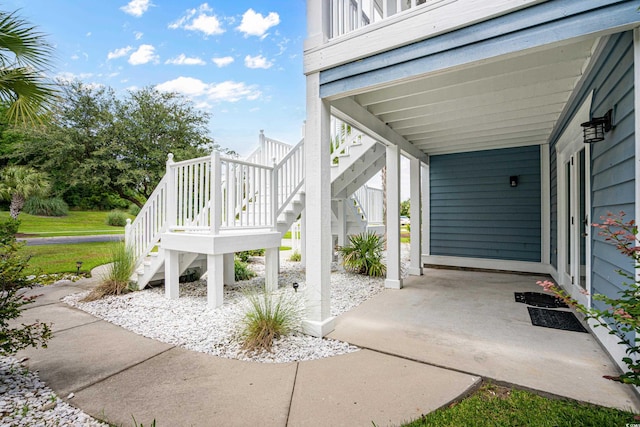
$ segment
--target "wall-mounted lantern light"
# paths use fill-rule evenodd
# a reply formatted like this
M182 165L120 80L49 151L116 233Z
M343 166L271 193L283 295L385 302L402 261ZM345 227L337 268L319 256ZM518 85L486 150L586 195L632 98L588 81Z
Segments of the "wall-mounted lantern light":
M518 176L510 176L510 186L513 187L517 187L518 185Z
M595 117L590 121L582 123L583 131L583 139L584 143L592 143L601 141L605 139L605 133L611 130L612 126L612 118L613 110L610 109L603 117Z

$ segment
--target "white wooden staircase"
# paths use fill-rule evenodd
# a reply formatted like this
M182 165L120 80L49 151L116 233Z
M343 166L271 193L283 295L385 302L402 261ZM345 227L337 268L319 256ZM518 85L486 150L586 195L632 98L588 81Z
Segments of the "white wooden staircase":
M282 237L301 214L305 205L304 182L304 140L293 146L266 137L261 131L259 148L244 160L222 157L217 153L201 158L178 162L174 162L170 153L165 175L134 221L127 224L125 231L125 241L136 256L136 272L133 278L140 290L152 281L165 279L166 296L173 298L178 297L178 277L191 268L197 267L201 273L209 270L208 284L209 304L218 307L222 302L222 283L233 283L233 254L238 251L267 248L267 288L277 289L278 251ZM369 229L379 230L382 222L382 191L362 186L384 166L385 147L365 135L341 138L332 156L337 159L332 170L332 190L335 200L334 213L335 233L354 234ZM343 219L345 226L341 228L337 224Z

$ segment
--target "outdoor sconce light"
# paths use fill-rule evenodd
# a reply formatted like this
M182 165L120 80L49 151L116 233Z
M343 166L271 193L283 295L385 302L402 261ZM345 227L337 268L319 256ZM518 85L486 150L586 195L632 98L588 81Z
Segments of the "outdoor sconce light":
M583 140L585 144L597 142L601 141L605 139L605 133L611 130L612 126L612 118L613 110L610 109L603 117L595 117L590 121L582 123L583 131Z
M518 176L510 176L510 186L513 187L517 187L518 185Z
M79 275L80 268L82 267L83 262L81 261L77 261L76 264L77 271L77 275Z
M299 284L296 282L295 281L292 285L293 288L296 293L299 287Z

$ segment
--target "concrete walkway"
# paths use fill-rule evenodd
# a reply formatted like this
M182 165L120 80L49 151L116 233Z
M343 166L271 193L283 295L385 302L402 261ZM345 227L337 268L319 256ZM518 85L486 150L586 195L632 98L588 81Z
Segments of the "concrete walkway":
M17 357L29 357L27 363L62 399L74 392L75 396L67 401L96 417L124 427L132 424L132 417L147 426L154 418L159 426L225 425L298 426L375 426L398 425L442 406L475 389L483 377L559 396L640 411L638 398L629 387L605 380L600 376L617 372L613 363L590 334L554 330L532 326L525 305L513 301L513 291L538 291L532 276L425 269L425 276L406 279L404 290L387 290L338 318L336 329L329 337L344 340L366 348L356 353L313 361L282 364L264 364L225 359L190 351L139 336L60 302L60 297L94 287L95 278L32 290L43 294L23 316L25 322L40 320L53 323L54 336L47 349L22 351Z
M19 353L18 358L28 357L26 364L62 398L74 393L69 403L96 417L118 425L132 425L132 417L147 426L154 418L158 426L206 426L210 425L239 426L255 425L268 426L345 426L398 425L444 405L473 389L481 382L479 377L436 367L402 358L369 350L313 361L282 364L264 364L225 359L191 351L142 337L94 317L60 302L60 297L91 288L96 279L87 279L71 284L62 284L32 290L42 295L30 309L26 310L21 321L30 322L37 319L53 323L54 336L47 349L30 349Z

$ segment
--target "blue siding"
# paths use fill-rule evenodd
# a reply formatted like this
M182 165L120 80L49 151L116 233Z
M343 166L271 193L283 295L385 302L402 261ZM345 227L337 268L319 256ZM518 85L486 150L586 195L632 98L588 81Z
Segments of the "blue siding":
M573 109L583 103L587 93L593 91L592 116L602 116L608 109L613 108L615 112L614 122L615 128L606 134L606 140L592 145L591 158L591 199L592 209L590 217L596 222L608 212L616 212L625 211L627 219L634 219L635 207L635 158L634 111L633 40L631 31L611 36L607 46L580 90L581 96L576 99ZM632 264L628 258L619 254L616 249L594 230L591 234L592 243L591 274L592 294L603 294L615 297L623 286L623 278L615 270L622 270L632 274ZM552 209L552 227L557 231L557 209ZM551 161L555 163L555 140L551 145ZM603 308L600 301L592 301L595 307ZM552 174L552 186L556 184L556 175ZM552 250L555 249L555 240L552 240ZM558 201L553 199L552 204L557 205Z
M431 255L438 255L540 262L541 250L541 204L540 147L534 146L516 148L444 155L430 157ZM509 179L511 175L518 175L519 182L516 188L510 186Z

